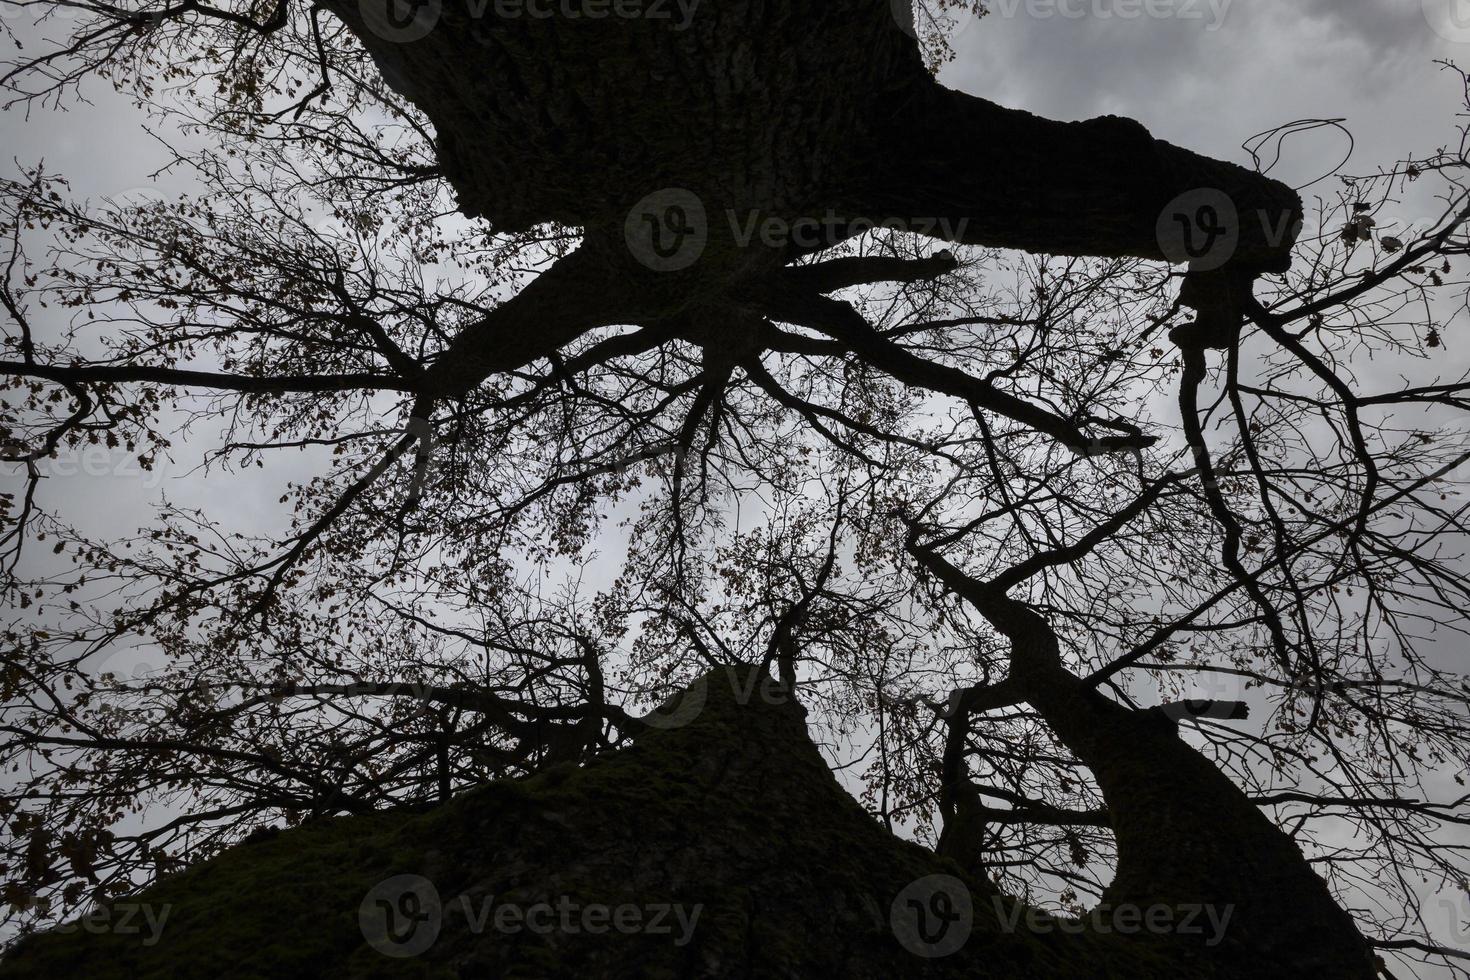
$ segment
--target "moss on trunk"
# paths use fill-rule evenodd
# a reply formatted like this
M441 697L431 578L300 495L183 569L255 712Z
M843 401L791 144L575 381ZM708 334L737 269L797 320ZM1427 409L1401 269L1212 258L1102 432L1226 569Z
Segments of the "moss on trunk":
M141 915L132 916L139 932L80 928L30 937L0 963L0 977L546 977L814 977L1125 978L1271 975L1270 969L1220 962L1202 945L1177 936L1100 932L1036 917L947 859L892 836L840 788L806 734L803 710L767 677L716 671L665 708L666 725L585 768L561 767L466 794L437 809L325 820L240 845L113 906L113 924L138 902L168 913L154 943ZM502 908L530 910L542 902L549 908L533 928L495 928ZM682 908L654 929L616 927L617 908L633 907L646 927L664 904ZM608 907L606 920L585 918L586 909ZM400 915L390 924L379 898ZM396 924L399 944L383 934Z

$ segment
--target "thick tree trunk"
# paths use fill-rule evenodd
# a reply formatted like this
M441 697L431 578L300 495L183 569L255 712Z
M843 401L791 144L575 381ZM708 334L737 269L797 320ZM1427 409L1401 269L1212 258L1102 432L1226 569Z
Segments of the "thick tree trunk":
M362 39L390 84L424 110L437 130L441 165L460 193L464 209L512 230L550 219L574 226L606 224L620 227L628 207L652 191L672 186L691 190L714 208L758 209L789 216L832 205L829 192L862 171L851 157L874 131L872 98L924 75L913 41L896 28L887 0L837 0L791 3L780 0L700 0L686 19L673 3L641 4L649 17L531 16L527 6L468 0L432 0L425 11L433 26L414 41L383 23L382 13L398 0L335 0L328 4Z
M1111 116L1080 122L1058 122L997 105L926 80L914 83L914 92L868 152L873 178L857 205L886 214L936 216L961 242L1053 254L1120 256L1230 263L1251 272L1284 271L1300 218L1300 199L1287 187L1233 164L1214 160L1154 138L1135 120ZM1184 248L1179 220L1187 222L1195 253ZM1215 208L1202 218L1200 208Z
M1175 926L1190 905L1239 902L1217 945L1135 926L1106 933L1028 912L952 862L890 835L838 786L805 731L804 712L776 681L755 672L714 671L682 695L633 746L581 769L566 767L468 794L434 810L322 821L241 846L112 907L111 922L132 906L168 912L161 932L78 929L31 938L0 965L2 977L430 976L791 977L1143 978L1300 976L1367 977L1346 958L1314 954L1337 939L1338 924L1281 908L1271 889L1311 874L1299 857L1241 815L1196 758L1147 732L1107 721L1101 734L1077 734L1096 708L1058 703L1047 708L1095 764L1114 808L1124 855L1115 898L1166 911ZM1158 780L1154 811L1140 805L1130 768ZM1267 935L1257 928L1257 907L1285 917L1283 928ZM1150 837L1177 865L1141 854L1139 833ZM1217 855L1232 855L1244 871L1225 873ZM1276 945L1289 927L1302 954ZM1203 875L1222 875L1220 887L1199 884ZM1145 866L1159 871L1158 881L1134 871Z
M1234 910L1227 940L1212 955L1245 974L1254 963L1262 975L1372 978L1372 952L1349 916L1336 902L1295 844L1217 768L1180 738L1175 723L1160 713L1128 709L1085 687L1079 679L1058 667L1036 671L1026 682L1027 695L1067 747L1091 770L1102 790L1118 849L1117 871L1103 898L1103 905L1211 905ZM1051 654L1055 642L1047 637L1038 641Z
M1208 958L1232 973L1292 976L1324 976L1369 979L1375 974L1371 949L1294 843L1259 810L1229 778L1180 738L1174 721L1157 711L1131 709L1110 700L1064 667L1056 634L1046 620L1028 606L1005 595L1001 586L969 577L947 559L910 543L910 551L930 572L973 605L1011 643L1010 674L1002 687L1004 704L1026 701L1037 710L1057 737L1091 771L1102 792L1118 849L1118 866L1101 904L1133 907L1202 905L1231 912L1232 927L1226 941L1209 952Z
M433 0L421 5L425 29L404 31L385 19L404 0L329 0L329 6L361 37L391 85L425 111L438 132L440 161L465 210L513 230L547 220L619 233L631 207L652 192L672 187L691 191L704 205L716 242L753 213L785 222L906 220L920 231L957 240L1054 253L1167 257L1156 231L1166 204L1181 194L1212 188L1228 196L1241 216L1236 263L1258 269L1283 268L1301 207L1294 193L1275 181L1155 140L1136 122L1109 117L1084 123L1057 123L943 88L925 70L916 42L899 27L895 0L702 0L684 11L673 3L638 5L663 17L529 16L529 4L474 0ZM705 261L720 264L717 249Z
M1079 123L1053 122L942 88L924 69L916 43L894 16L902 0L702 0L692 3L615 0L602 10L630 9L663 16L566 16L586 4L530 0L325 0L361 39L390 85L422 109L436 129L439 162L467 214L487 217L504 231L555 221L584 230L583 250L549 270L540 282L462 333L419 386L426 400L461 395L491 373L512 370L553 353L590 328L610 324L648 325L702 344L741 350L755 345L781 266L881 222L945 240L1063 254L1143 257L1230 267L1243 279L1286 267L1302 209L1295 194L1275 181L1155 140L1136 122L1111 117Z

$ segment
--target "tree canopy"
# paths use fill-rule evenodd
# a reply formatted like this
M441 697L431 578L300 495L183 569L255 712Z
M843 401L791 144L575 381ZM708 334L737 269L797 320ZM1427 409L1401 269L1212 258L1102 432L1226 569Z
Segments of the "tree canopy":
M1157 727L1180 781L1222 772L1279 829L1262 851L1295 843L1370 947L1470 975L1425 911L1427 896L1465 894L1470 685L1442 652L1463 641L1470 598L1463 558L1470 374L1444 359L1466 310L1470 149L1463 127L1446 146L1338 182L1307 203L1272 178L1158 141L1129 119L1056 123L939 86L948 1L896 17L890 0L791 5L712 0L656 18L508 17L500 4L4 1L38 23L1 78L13 106L53 107L104 84L135 97L195 192L124 202L85 201L37 160L1 185L0 440L16 486L0 496L0 580L6 611L1 722L4 894L13 924L40 927L231 847L259 828L446 800L463 790L613 753L661 723L650 710L715 667L770 669L808 710L808 724L877 822L953 858L1004 893L1077 915L1112 889L1146 891L1142 851L1177 801L1166 773L1142 796L1130 768L1149 764ZM100 533L48 496L47 465L90 448L259 494L254 514L178 503L162 492L148 526ZM1409 189L1435 185L1441 213L1398 238L1378 230ZM1202 851L1190 859L1221 872L1239 856Z

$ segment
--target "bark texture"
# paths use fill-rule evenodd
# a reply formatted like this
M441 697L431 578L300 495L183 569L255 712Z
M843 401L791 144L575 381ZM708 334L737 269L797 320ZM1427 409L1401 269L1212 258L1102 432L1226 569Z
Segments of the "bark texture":
M900 26L902 0L702 0L686 15L672 4L644 6L667 16L590 18L506 14L501 4L453 0L430 3L433 27L411 41L384 27L378 7L398 0L331 0L326 4L359 34L390 84L424 110L437 130L441 164L466 210L512 230L551 220L591 229L620 230L630 207L652 192L671 187L689 190L705 203L714 240L727 237L726 211L798 220L936 221L956 240L1062 254L1165 256L1155 229L1165 204L1182 193L1208 188L1228 194L1242 216L1237 263L1259 270L1283 268L1302 209L1296 195L1276 181L1153 139L1138 122L1112 117L1077 123L1055 122L947 89L926 71L917 44ZM734 262L716 249L707 265Z
M989 694L997 705L1024 701L1035 707L1055 734L1093 774L1103 794L1119 854L1115 876L1103 896L1103 906L1200 905L1232 909L1232 927L1226 941L1208 952L1207 958L1228 973L1371 978L1376 972L1371 948L1293 842L1254 805L1228 777L1180 738L1175 720L1154 710L1133 710L1108 699L1063 666L1057 636L1042 615L1004 594L1004 584L973 579L941 556L910 547L929 571L967 600L1011 643L1011 674L997 689L971 689L966 711L986 706L975 702Z
M650 731L629 748L581 769L566 768L473 792L431 811L332 819L248 843L157 885L134 900L172 909L158 943L145 947L140 936L78 931L29 939L0 965L2 977L430 976L435 977L890 977L1049 978L1281 977L1305 975L1367 977L1368 970L1304 958L1253 928L1212 947L1183 936L1103 933L1054 920L1032 929L1025 911L950 860L891 836L839 787L806 734L804 712L779 684L764 675L715 671L668 708L669 728ZM1152 880L1126 869L1115 888L1149 906L1173 900L1220 901L1232 895L1234 877L1214 888L1199 881L1220 871L1210 854L1234 854L1246 875L1279 860L1288 886L1309 869L1248 820L1181 746L1166 759L1181 766L1156 796L1159 818L1138 820L1128 774L1104 768L1127 865L1161 868L1171 861L1140 856L1150 845L1180 863L1178 875ZM678 903L701 911L686 943L673 933L475 930L465 910L558 903L564 898L574 906ZM358 912L380 881L415 874L434 882L440 911L437 940L415 956L389 957L367 940ZM969 894L972 914L957 950L932 957L895 923L917 881L947 874ZM1301 949L1321 948L1335 926L1308 915L1290 920ZM1180 852L1180 838L1202 838L1203 871L1188 870L1201 854ZM1108 721L1101 739L1154 737ZM1179 798L1202 789L1204 794L1181 808Z
M599 325L638 325L700 344L728 361L768 346L761 334L766 316L799 316L826 285L794 282L782 266L877 224L889 223L937 239L1058 254L1144 257L1184 263L1175 238L1203 231L1211 262L1228 261L1232 281L1286 268L1302 211L1292 190L1258 174L1156 140L1137 122L1111 117L1081 122L1055 122L946 89L926 71L917 44L900 26L902 0L704 0L681 8L669 2L633 4L650 16L566 16L562 4L512 0L425 0L416 7L422 24L404 31L404 0L325 0L327 6L359 36L389 84L417 105L434 125L441 171L456 189L462 210L513 231L552 221L582 228L585 243L526 290L462 332L415 386L425 402L462 395L491 374L522 368ZM693 241L699 245L676 264L651 259L647 249ZM1085 452L1088 437L1071 427L1052 434Z

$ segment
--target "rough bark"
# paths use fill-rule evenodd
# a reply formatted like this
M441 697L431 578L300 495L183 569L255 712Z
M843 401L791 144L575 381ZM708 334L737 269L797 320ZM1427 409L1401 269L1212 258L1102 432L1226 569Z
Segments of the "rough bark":
M403 10L403 0L327 0L326 5L361 38L389 84L421 108L436 128L439 163L465 211L513 231L551 220L583 229L584 245L520 295L464 331L415 384L424 405L463 394L488 376L546 357L589 329L612 323L644 326L714 348L728 361L761 347L764 320L794 305L783 265L877 223L891 222L923 235L968 243L1074 255L1133 256L1183 261L1166 234L1176 220L1193 221L1201 192L1229 215L1210 213L1210 242L1225 222L1224 252L1234 276L1246 283L1262 271L1285 269L1301 212L1298 196L1276 181L1153 139L1137 122L1112 117L1076 123L1054 122L943 88L925 69L915 40L900 28L894 0L826 0L820 3L701 0L687 18L674 4L660 5L667 18L529 16L529 5L488 0L428 0L418 6L425 28L405 32L386 13ZM654 267L630 238L648 220L650 234L697 232L698 255L675 268ZM1071 429L1052 433L1081 452L1139 448L1139 440L1089 447L1087 437ZM675 211L658 204L671 189L696 206ZM808 282L798 302L810 303L826 285ZM677 213L678 229L656 225Z
M1155 230L1164 205L1181 193L1212 187L1230 196L1243 217L1237 263L1257 269L1283 268L1301 206L1295 194L1276 181L1153 139L1138 122L1112 117L1077 123L1054 122L946 89L925 70L916 42L899 27L893 0L838 0L795 4L765 0L702 0L689 18L648 19L502 16L497 5L450 0L431 5L438 22L421 37L406 42L382 27L375 0L327 3L362 38L390 84L424 110L437 130L442 169L458 190L463 209L512 230L550 220L593 229L620 230L630 207L651 192L674 186L692 191L706 204L714 240L727 238L725 211L799 219L945 219L956 240L1055 253L1165 257ZM716 249L706 266L738 264Z
M1103 895L1103 905L1207 904L1234 909L1231 933L1209 958L1247 976L1253 968L1274 975L1370 978L1376 974L1371 948L1296 846L1228 777L1180 738L1175 722L1159 711L1131 709L1110 700L1063 667L1057 637L1046 620L993 584L974 580L939 555L910 547L926 568L973 605L1011 642L1011 671L998 702L1026 701L1036 708L1059 739L1091 771L1103 794L1118 853L1116 875Z
M567 767L473 792L436 809L327 820L250 842L161 883L132 900L172 908L159 942L145 947L137 935L79 931L32 937L0 964L2 977L430 976L777 977L1163 978L1305 976L1368 977L1367 964L1283 948L1278 937L1290 929L1300 950L1324 950L1338 935L1338 924L1304 909L1282 911L1272 886L1294 889L1311 873L1289 844L1242 814L1218 775L1167 731L1142 728L1097 705L1049 704L1071 743L1097 762L1124 853L1114 897L1148 908L1164 903L1241 901L1242 929L1213 947L1184 936L1063 931L1061 919L1031 929L1024 911L954 862L890 835L840 788L806 734L804 712L780 684L760 673L720 671L706 675L667 709L668 728L649 730L630 747L581 769ZM702 909L686 943L664 934L551 930L549 934L472 929L463 909L560 902L564 895L573 906L674 903ZM399 875L422 875L435 885L440 910L438 939L414 957L390 957L368 940L358 910L379 883ZM941 957L922 956L894 924L913 883L946 874L969 894L974 916L959 948ZM1149 768L1158 790L1143 790L1139 770L1121 762L1143 748L1164 753ZM1118 739L1134 743L1115 765L1102 757ZM1280 930L1261 930L1257 909L1285 918ZM1264 875L1243 895L1235 886L1246 875ZM1223 870L1219 855L1230 855L1240 869Z

